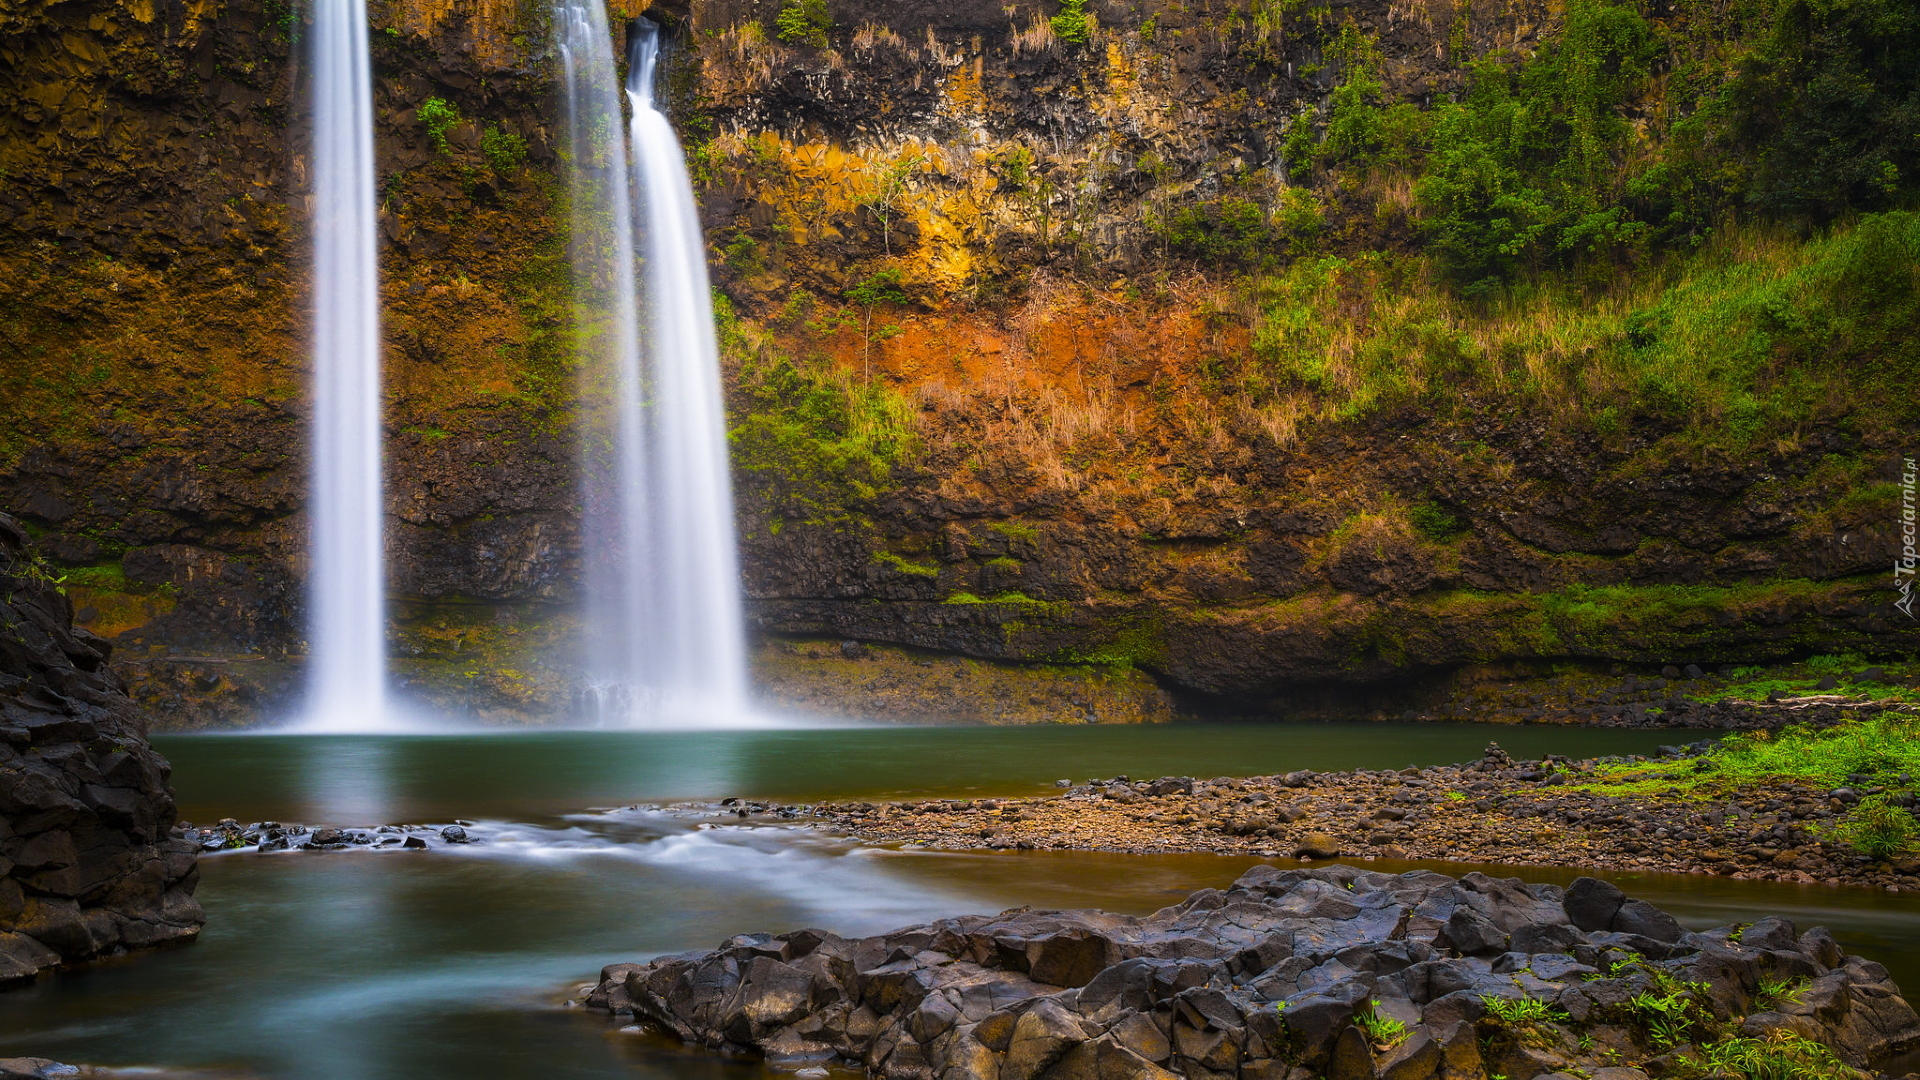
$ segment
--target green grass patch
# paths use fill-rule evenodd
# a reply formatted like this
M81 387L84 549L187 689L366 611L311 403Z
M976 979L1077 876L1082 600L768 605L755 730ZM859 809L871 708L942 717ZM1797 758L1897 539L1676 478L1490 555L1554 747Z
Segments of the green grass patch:
M1708 1069L1747 1080L1852 1080L1860 1074L1843 1062L1827 1047L1786 1030L1776 1030L1761 1038L1730 1037L1701 1047Z
M888 566L900 572L916 576L933 578L938 576L939 570L937 566L931 566L915 563L895 553L882 551L874 553L871 561Z
M121 563L116 562L94 566L69 568L56 572L56 579L66 586L120 592L131 591L131 585L126 578Z
M1256 407L1285 407L1296 415L1348 420L1393 407L1458 408L1462 389L1473 388L1572 420L1600 433L1620 433L1633 418L1659 416L1677 423L1679 443L1747 450L1845 411L1843 402L1873 402L1873 418L1896 425L1913 423L1920 410L1898 387L1920 358L1920 215L1902 211L1874 215L1808 238L1772 227L1727 228L1698 249L1669 255L1656 273L1617 277L1600 291L1552 274L1475 300L1445 289L1433 258L1372 252L1304 258L1246 280L1244 302L1253 313L1250 358L1226 378L1226 389Z
M989 529L1009 539L1029 543L1037 543L1039 536L1038 530L1033 526L1012 522L996 522L986 524Z
M1920 716L1890 712L1868 719L1847 721L1829 728L1788 727L1776 733L1761 731L1731 735L1702 758L1600 766L1593 781L1572 786L1610 796L1667 794L1685 798L1706 797L1723 790L1767 782L1805 782L1832 788L1849 783L1849 777L1865 775L1877 784L1895 786L1901 774L1911 778L1901 786L1911 789L1913 776L1920 776Z

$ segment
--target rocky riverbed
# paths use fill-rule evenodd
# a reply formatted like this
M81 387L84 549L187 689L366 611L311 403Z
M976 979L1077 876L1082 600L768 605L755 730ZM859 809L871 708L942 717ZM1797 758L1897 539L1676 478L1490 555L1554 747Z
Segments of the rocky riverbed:
M1117 777L1073 786L1054 798L827 804L812 808L813 814L861 839L951 849L1087 849L1132 852L1199 851L1310 859L1360 856L1725 874L1731 877L1873 886L1895 891L1920 889L1920 859L1876 861L1835 840L1831 828L1858 800L1879 790L1779 779L1714 790L1595 783L1602 762L1557 758L1517 762L1494 744L1478 762L1451 766L1210 779ZM1707 769L1706 742L1665 751Z
M1692 934L1661 910L1590 877L1563 888L1472 874L1458 880L1426 870L1394 876L1343 866L1295 870L1258 865L1225 890L1207 889L1145 918L1090 911L1016 911L948 919L853 941L819 930L734 936L717 949L607 967L586 1002L721 1052L759 1052L778 1068L849 1065L892 1080L1222 1080L1488 1080L1644 1080L1648 1077L1760 1075L1840 1080L1920 1040L1920 1020L1880 965L1844 953L1827 932L1774 918Z
M204 828L183 821L172 831L175 838L191 844L205 854L244 851L260 853L294 850L314 851L369 850L420 850L449 845L467 845L485 842L467 831L473 823L463 821L450 824L392 824L363 827L340 827L269 821L243 824L229 817Z

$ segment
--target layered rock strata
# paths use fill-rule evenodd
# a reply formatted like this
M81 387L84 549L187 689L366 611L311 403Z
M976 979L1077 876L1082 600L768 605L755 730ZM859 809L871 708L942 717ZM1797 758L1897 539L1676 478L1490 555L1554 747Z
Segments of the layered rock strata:
M778 1066L844 1063L896 1080L1159 1080L1163 1078L1269 1080L1465 1080L1582 1077L1627 1080L1680 1073L1688 1061L1740 1049L1794 1054L1835 1076L1920 1039L1920 1020L1881 966L1848 954L1820 927L1802 933L1782 918L1694 934L1661 910L1590 877L1564 888L1470 874L1458 880L1425 870L1392 877L1342 866L1300 871L1259 865L1224 891L1209 889L1145 918L1090 911L1016 911L943 920L854 941L818 930L736 936L716 950L607 967L588 1002L721 1051L757 1051Z
M12 519L0 515L0 983L31 977L46 968L194 937L205 919L192 895L197 877L194 845L169 837L176 817L167 762L147 744L141 719L106 665L110 647L101 639L72 625L72 606L28 550L26 536Z

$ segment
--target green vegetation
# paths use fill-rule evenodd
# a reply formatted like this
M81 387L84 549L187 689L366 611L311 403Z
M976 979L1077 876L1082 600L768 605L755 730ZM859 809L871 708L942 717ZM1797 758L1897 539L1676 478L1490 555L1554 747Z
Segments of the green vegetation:
M1872 718L1848 721L1820 730L1795 725L1774 733L1759 731L1730 735L1702 758L1601 766L1592 781L1581 786L1601 794L1624 795L1676 792L1683 796L1768 782L1803 781L1830 788L1846 785L1850 777L1867 776L1877 784L1913 789L1912 777L1920 776L1920 715L1889 712ZM1911 813L1881 801L1868 808L1866 799L1841 826L1840 833L1849 843L1910 844L1917 831Z
M1744 206L1776 216L1815 222L1906 205L1920 178L1920 146L1909 137L1920 111L1920 14L1900 0L1745 0L1711 9L1690 8L1654 23L1633 0L1569 0L1559 30L1531 54L1494 53L1468 62L1466 94L1425 111L1387 100L1376 41L1345 22L1325 45L1325 56L1341 71L1316 146L1311 117L1296 120L1286 135L1284 155L1296 178L1310 162L1367 173L1386 165L1415 176L1425 246L1451 280L1469 295L1495 293L1549 269L1585 267L1603 276L1648 255L1690 249ZM1654 117L1636 129L1633 115Z
M1732 1036L1701 1047L1708 1070L1739 1077L1743 1080L1852 1080L1860 1074L1840 1060L1828 1047L1783 1029L1777 1029L1758 1039Z
M823 48L829 44L828 35L834 23L825 0L787 0L775 16L775 35L783 42Z
M1467 529L1460 520L1440 505L1429 501L1423 501L1414 505L1409 511L1409 517L1416 531L1428 539L1438 542L1445 543L1463 534Z
M1153 616L1133 616L1103 620L1100 644L1086 648L1062 650L1041 659L1057 663L1102 665L1121 670L1130 670L1136 667L1155 667L1165 661L1166 649L1162 624Z
M59 573L57 583L72 587L117 591L129 591L130 585L119 562L114 562L95 566L67 568Z
M1086 0L1061 0L1059 12L1050 19L1052 30L1059 40L1074 44L1084 44L1089 40L1093 25L1092 20L1086 10Z
M887 340L901 332L899 324L884 324L877 328L873 325L877 308L906 304L910 300L901 286L901 274L897 268L886 268L864 278L846 290L846 297L863 310L863 376L871 379L871 347L875 340Z
M1001 591L989 597L982 597L969 591L957 591L949 595L943 602L949 604L1007 604L1047 606L1048 602L1031 597L1018 591ZM1097 661L1070 661L1076 663Z
M879 551L872 556L873 561L910 575L935 578L939 575L939 567L925 565L913 562L893 552Z
M1760 701L1775 695L1790 697L1839 692L1852 693L1870 693L1876 700L1920 702L1920 688L1886 684L1846 686L1844 690L1822 690L1819 684L1828 676L1843 678L1871 666L1864 657L1856 653L1815 655L1796 665L1775 668L1743 667L1733 671L1733 682L1690 695L1693 700L1708 702L1723 700ZM1881 665L1889 675L1920 674L1920 666L1908 664Z
M497 173L504 174L516 171L524 164L528 153L528 145L525 139L518 134L495 124L488 124L482 135L481 142L482 152L492 169Z
M1511 998L1483 995L1481 999L1487 1016L1502 1026L1513 1027L1524 1027L1565 1020L1569 1018L1565 1012L1539 999L1528 997Z
M1904 373L1920 367L1920 214L1905 211L1870 216L1806 242L1776 230L1728 229L1662 274L1632 281L1596 301L1573 284L1549 282L1473 302L1441 288L1427 259L1379 254L1307 257L1248 281L1245 296L1253 311L1251 353L1233 387L1255 404L1292 402L1329 417L1357 417L1386 407L1417 404L1440 410L1456 408L1463 383L1488 388L1550 414L1570 414L1602 432L1617 430L1620 416L1667 417L1701 442L1749 447L1799 426L1834 418L1847 400L1884 400L1890 410L1910 409L1896 390Z
M1799 997L1810 985L1810 980L1805 978L1781 980L1773 980L1762 978L1759 983L1755 993L1755 1010L1773 1010L1782 1005L1796 1003ZM1731 940L1739 940L1736 936Z
M1229 195L1178 208L1164 219L1155 219L1153 226L1174 253L1199 260L1253 265L1271 247L1274 238L1262 206L1251 198Z
M1383 166L1407 167L1432 120L1410 103L1387 103L1382 68L1384 60L1372 35L1362 34L1350 20L1343 23L1327 51L1327 58L1340 66L1343 78L1333 91L1329 105L1329 117L1315 157L1329 167L1350 163L1363 171ZM1301 141L1295 152L1305 157L1311 129L1302 128L1289 131L1289 138Z
M1885 793L1865 797L1844 817L1833 832L1833 838L1876 860L1889 861L1914 851L1916 835L1920 835L1920 828L1911 809L1892 802Z
M1920 422L1920 406L1898 386L1920 363L1920 112L1920 10L1902 0L1747 0L1655 10L1639 0L1569 0L1537 50L1478 52L1456 17L1448 55L1465 70L1463 92L1428 102L1399 101L1386 90L1385 61L1375 37L1317 8L1288 31L1316 39L1335 80L1324 106L1307 106L1284 124L1278 149L1287 177L1249 170L1191 194L1150 197L1144 220L1170 256L1249 271L1238 310L1250 312L1251 357L1226 361L1222 389L1285 430L1305 416L1339 421L1402 408L1443 414L1460 409L1464 389L1618 440L1632 429L1673 432L1671 448L1756 452L1823 423L1905 430ZM1275 16L1240 44L1249 63L1264 63ZM1163 184L1162 163L1140 166Z
M447 133L461 118L457 108L449 101L436 96L427 98L416 110L416 116L425 128L432 143L437 151L444 154L449 152Z
M775 510L782 520L836 521L891 483L892 467L906 458L916 446L913 405L900 394L882 385L854 380L825 361L799 361L785 354L740 322L723 296L715 295L716 318L722 349L738 362L736 417L729 439L734 463L744 476L773 483L779 503Z
M1766 17L1753 20L1765 29L1716 104L1729 123L1728 140L1742 151L1730 183L1754 206L1778 213L1827 218L1851 209L1871 209L1900 205L1912 196L1920 176L1920 143L1911 136L1920 124L1920 9L1905 0L1777 0L1755 5Z
M1431 252L1469 294L1492 290L1525 270L1570 262L1641 240L1648 226L1633 220L1617 201L1621 181L1613 162L1624 153L1631 128L1623 112L1629 93L1646 79L1656 51L1650 26L1630 7L1597 0L1573 0L1566 5L1564 33L1517 70L1493 59L1474 65L1466 100L1436 109L1431 159L1418 187Z
M1032 544L1038 542L1039 534L1035 527L1015 522L994 521L986 523L989 529L1011 540Z
M1664 1050L1689 1042L1697 1032L1710 1029L1713 1019L1709 998L1710 988L1706 983L1677 981L1669 972L1645 964L1642 969L1654 974L1655 986L1632 997L1627 1004L1655 1047Z
M1325 227L1325 208L1317 196L1302 187L1282 190L1270 210L1251 191L1225 194L1179 205L1164 211L1150 211L1145 222L1171 253L1210 264L1249 267L1271 266L1284 255L1300 256L1313 250Z
M1370 1002L1368 1009L1355 1018L1355 1023L1375 1047L1388 1048L1395 1046L1406 1039L1408 1030L1404 1022L1379 1012L1379 1001Z
M1901 774L1920 775L1920 715L1888 713L1870 719L1846 722L1824 729L1789 727L1774 735L1761 731L1730 736L1714 750L1711 758L1720 777L1736 782L1785 777L1810 780L1835 787L1846 783L1849 776L1892 777Z
M924 165L926 158L919 154L909 154L877 170L871 190L860 200L860 205L881 222L883 235L883 252L891 256L891 227L900 210L900 205L907 192L908 181L914 173ZM898 284L897 270L894 276L894 285Z

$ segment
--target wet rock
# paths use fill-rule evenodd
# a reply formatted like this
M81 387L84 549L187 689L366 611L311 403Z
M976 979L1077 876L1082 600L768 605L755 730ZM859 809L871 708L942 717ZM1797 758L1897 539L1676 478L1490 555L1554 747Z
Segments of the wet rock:
M175 833L176 811L168 783L169 765L146 743L144 719L105 666L112 645L73 625L71 603L34 564L23 531L13 519L0 514L0 983L29 978L47 968L193 937L205 919L193 898L197 842Z
M48 1059L33 1057L0 1058L0 1080L50 1080L57 1077L72 1077L80 1075L81 1071L78 1067L64 1064Z
M441 838L446 842L452 844L463 844L471 842L469 836L464 828L458 825L453 825L443 828L440 832Z
M1206 889L1145 918L1090 911L1004 913L946 919L852 942L816 931L738 936L715 950L608 967L587 1001L704 1046L754 1049L776 1064L835 1063L893 1080L1105 1080L1109 1077L1266 1080L1482 1080L1497 1073L1519 1080L1558 1075L1628 1079L1641 1073L1615 1064L1662 1054L1628 1027L1604 1027L1660 978L1702 986L1702 1006L1759 1034L1782 1028L1823 1043L1850 1062L1863 1063L1920 1036L1920 1020L1877 964L1837 954L1829 936L1771 919L1748 928L1757 943L1734 942L1731 928L1664 941L1642 933L1579 926L1662 928L1665 914L1591 883L1562 890L1474 874L1457 880L1427 870L1389 876L1344 866L1284 870L1262 864L1224 890ZM1822 971L1794 1001L1769 1013L1746 1015L1758 976ZM1517 1039L1489 1013L1488 999L1530 997L1561 1009ZM1589 955L1637 959L1637 966L1616 978L1585 962ZM1385 1038L1355 1022L1364 1013L1399 1022L1401 1035ZM1537 951L1500 951L1511 942ZM1838 962L1816 968L1815 954Z

